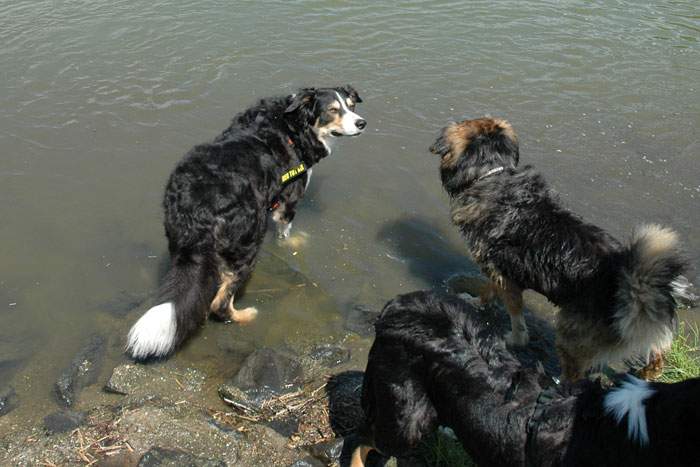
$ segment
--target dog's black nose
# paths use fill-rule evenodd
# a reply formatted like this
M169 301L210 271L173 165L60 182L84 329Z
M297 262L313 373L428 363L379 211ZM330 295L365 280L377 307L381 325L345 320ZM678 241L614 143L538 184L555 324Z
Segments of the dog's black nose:
M367 122L363 119L360 119L355 121L355 124L358 129L363 130L366 126Z

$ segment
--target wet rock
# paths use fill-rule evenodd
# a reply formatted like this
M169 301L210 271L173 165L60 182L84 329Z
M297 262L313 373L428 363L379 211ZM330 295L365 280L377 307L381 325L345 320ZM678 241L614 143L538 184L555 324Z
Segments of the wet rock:
M297 431L299 427L299 419L294 416L291 416L280 419L276 419L268 422L267 425L275 431L281 435L287 438L289 437Z
M254 352L256 347L254 342L239 339L229 334L221 336L217 339L217 347L224 352L235 358L239 359L240 362Z
M294 462L288 467L324 467L328 465L312 456L307 456Z
M21 368L23 362L17 359L0 359L0 381L5 382L9 381L14 374ZM0 352L2 352L4 348L0 347Z
M113 455L99 459L95 465L95 467L129 467L137 465L139 459L139 455L134 452L125 452L117 452Z
M339 438L309 446L307 449L312 456L324 462L328 465L339 461L342 453L343 453L344 439Z
M67 432L73 430L82 425L85 420L85 413L82 412L67 411L60 411L47 415L44 419L44 427L49 434L55 434Z
M201 391L206 377L199 371L191 368L177 369L167 366L143 365L130 363L115 367L110 378L104 387L105 391L125 395L144 397L156 396L170 398L181 398L184 392L194 393Z
M331 368L337 366L350 360L350 350L341 346L328 344L324 344L318 346L310 351L309 358L328 368Z
M362 336L370 336L374 334L374 324L379 315L380 312L363 305L355 305L346 316L345 323L345 328Z
M225 467L226 463L221 460L208 459L195 456L185 451L158 447L153 447L141 457L137 467L159 467L163 466L184 467Z
M96 382L100 366L103 360L105 352L105 339L101 336L96 335L90 338L88 342L75 356L68 368L65 369L55 384L54 390L60 404L69 407L74 404L79 393L83 388Z
M363 380L364 373L360 371L346 371L330 377L326 386L329 403L329 417L331 427L337 436L346 436L355 432L361 423L364 416L361 404L361 400Z
M267 348L257 350L247 357L239 371L232 381L238 387L244 390L253 389L268 389L274 392L281 392L296 388L301 384L303 376L302 368L298 360L289 355Z
M13 387L9 387L5 389L0 389L0 416L5 415L17 407L17 399L15 391Z

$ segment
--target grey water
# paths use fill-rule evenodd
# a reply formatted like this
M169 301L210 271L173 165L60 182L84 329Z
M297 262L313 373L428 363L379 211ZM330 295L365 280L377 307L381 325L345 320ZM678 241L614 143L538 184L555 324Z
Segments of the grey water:
M447 215L447 201L439 183L436 158L426 151L441 127L450 120L489 114L509 119L520 137L522 163L536 165L573 210L623 239L640 222L668 223L679 231L695 264L700 254L700 91L700 10L696 1L440 1L368 2L300 1L46 1L0 1L0 382L14 386L22 407L0 419L0 431L56 409L50 386L92 334L104 336L109 344L104 372L121 359L125 331L148 305L168 260L160 210L164 183L174 165L192 145L214 138L235 114L260 97L294 92L299 86L353 84L365 101L357 110L370 122L364 136L341 142L332 155L315 168L311 186L294 223L295 245L278 245L270 233L256 271L240 303L259 306L259 320L245 328L210 322L174 360L222 378L236 370L222 349L240 339L267 346L302 340L348 339L342 321L356 303L376 308L398 293L439 286L452 274L475 271Z

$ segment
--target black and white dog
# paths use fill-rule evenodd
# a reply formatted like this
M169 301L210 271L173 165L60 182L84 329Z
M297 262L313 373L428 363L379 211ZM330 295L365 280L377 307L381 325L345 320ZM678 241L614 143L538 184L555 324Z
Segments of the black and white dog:
M306 88L293 95L263 99L234 118L230 126L212 142L194 147L176 167L167 184L164 201L165 227L171 259L171 267L159 291L159 304L146 312L133 326L128 334L127 351L134 359L166 356L202 325L211 312L222 319L244 323L255 319L258 310L251 307L241 310L234 308L234 295L251 274L267 228L269 213L277 224L279 236L289 236L296 205L303 195L310 179L312 167L331 152L336 137L360 135L366 127L366 121L354 112L355 105L363 101L351 86L332 88Z
M674 384L650 383L626 375L617 387L604 387L598 382L583 380L566 390L545 383L547 379L541 370L524 367L506 347L504 339L484 315L484 311L455 296L428 292L416 292L399 296L386 305L376 324L376 337L370 352L363 385L362 404L365 417L359 430L360 446L353 452L352 467L364 466L369 451L375 449L388 456L405 456L440 425L451 427L478 466L683 466L698 465L700 409L700 378Z

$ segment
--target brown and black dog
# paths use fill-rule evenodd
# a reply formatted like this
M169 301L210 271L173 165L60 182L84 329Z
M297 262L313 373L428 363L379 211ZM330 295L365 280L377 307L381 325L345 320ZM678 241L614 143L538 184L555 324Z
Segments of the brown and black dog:
M622 244L599 227L585 222L562 206L539 172L530 166L519 167L519 146L515 132L507 121L494 118L481 118L450 124L444 129L429 151L440 156L440 174L443 186L450 197L452 222L461 230L473 259L492 283L480 295L484 302L499 296L510 314L512 331L508 339L511 345L526 345L530 339L522 313L522 291L527 288L539 292L560 308L557 324L557 347L565 379L577 380L589 369L612 361L640 357L650 359L642 375L652 377L660 372L662 365L661 353L670 346L676 321L677 302L692 300L689 281L683 276L688 265L680 251L677 233L668 228L652 224L637 228L628 244Z

